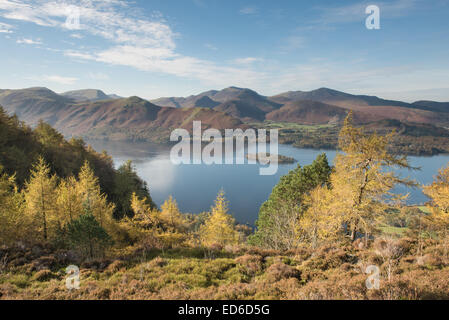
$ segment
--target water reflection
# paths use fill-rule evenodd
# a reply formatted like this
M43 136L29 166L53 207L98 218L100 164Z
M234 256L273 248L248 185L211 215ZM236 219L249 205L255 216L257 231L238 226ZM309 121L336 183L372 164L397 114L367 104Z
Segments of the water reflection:
M154 201L160 206L169 195L174 196L183 212L197 213L209 210L218 191L223 187L230 202L231 211L239 222L253 224L257 218L259 207L268 197L272 189L281 177L297 166L297 164L280 165L277 174L273 176L259 176L259 165L246 164L242 165L204 165L172 164L169 157L171 147L145 143L109 142L97 142L90 142L96 150L105 150L113 157L116 167L127 160L133 160L139 174L148 184ZM440 168L444 166L449 162L449 154L430 157L409 157L410 161L413 166L423 167L421 171L400 170L401 175L408 176L424 184L430 184ZM336 151L300 149L285 145L279 145L279 154L295 158L302 165L310 164L320 153L325 152L332 164ZM410 189L403 187L398 187L394 191L404 193L410 192L409 202L414 204L423 203L428 200L419 189Z

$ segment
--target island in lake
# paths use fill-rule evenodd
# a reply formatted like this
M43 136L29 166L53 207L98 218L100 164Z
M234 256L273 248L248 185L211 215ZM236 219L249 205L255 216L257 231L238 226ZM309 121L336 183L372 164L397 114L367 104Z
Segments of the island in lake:
M247 154L246 157L249 160L255 160L262 164L268 164L272 160L277 163L280 164L289 164L297 162L294 158L286 156L280 155L273 155L274 157L275 158L271 159L272 154L268 153L259 153L257 154Z

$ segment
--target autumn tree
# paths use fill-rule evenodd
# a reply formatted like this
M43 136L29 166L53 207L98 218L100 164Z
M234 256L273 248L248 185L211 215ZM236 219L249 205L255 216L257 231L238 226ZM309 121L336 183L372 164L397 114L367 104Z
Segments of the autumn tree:
M93 215L102 227L106 228L112 223L114 207L113 204L108 203L106 195L102 194L100 187L98 178L95 175L88 161L86 161L80 171L76 188L77 188L77 194L82 204L87 203Z
M449 179L449 162L446 167L439 170L439 173L432 184L423 187L423 191L431 200L428 206L431 214L427 218L433 228L434 227L440 235L441 238L445 240L446 248L446 256L447 254L447 243L449 240Z
M152 206L151 202L146 198L140 198L135 192L131 196L131 208L133 212L132 218L127 216L122 219L121 223L127 231L132 243L139 242L151 245L159 244L157 236L159 231L160 220L160 212Z
M77 218L82 214L83 210L82 201L78 196L77 189L77 180L73 176L66 179L62 179L58 185L56 195L57 195L56 200L57 214L61 222L65 224L70 222Z
M362 128L354 127L352 123L352 113L350 113L345 121L339 137L339 148L341 152L336 155L335 162L335 169L330 178L331 190L323 191L322 201L312 201L308 216L314 216L314 213L321 211L326 212L323 218L328 219L332 217L332 226L343 226L353 242L358 234L372 234L379 219L385 211L387 203L389 197L404 197L391 194L391 190L398 184L403 184L414 187L414 182L400 177L392 170L398 168L412 169L405 156L398 156L390 152L388 148L394 132L385 136L374 134L369 135L364 133ZM328 236L335 236L335 232L328 232ZM328 191L330 195L324 195ZM330 228L335 231L338 229Z
M183 218L179 210L178 205L175 199L174 200L172 196L168 196L170 197L162 204L161 209L160 217L165 226L169 228L174 229L179 228L183 223Z
M296 240L296 232L295 228L297 220L305 211L307 205L304 201L309 192L318 186L328 185L329 180L329 176L332 170L325 154L321 154L314 160L312 164L303 167L299 166L281 178L279 183L275 186L268 200L261 206L258 219L256 223L257 229L254 235L249 238L250 244L277 249L289 249L295 246Z
M324 241L330 241L335 240L335 237L341 227L338 220L335 219L331 213L332 202L333 202L332 192L328 185L322 185L324 186L319 186L313 190L305 197L304 202L307 208L302 216L295 222L296 226L296 237L299 242L306 243L310 243L313 248L315 248Z
M26 214L31 217L36 228L36 230L44 241L48 240L49 236L53 236L57 229L58 222L55 203L56 203L56 193L57 179L55 175L51 175L50 168L43 158L39 157L38 161L33 167L29 181L25 183L24 195L26 206Z
M26 236L27 227L29 227L30 222L24 214L23 211L23 196L17 189L14 176L10 176L3 172L3 169L0 165L0 240L0 244L8 244L25 238Z
M224 191L223 190L219 192L215 201L215 205L211 208L211 212L202 226L201 226L199 231L201 242L204 246L210 246L214 244L223 245L234 244L238 244L239 235L235 228L235 221L233 217L228 214L228 202L225 197Z
M161 205L161 211L159 215L160 223L160 231L158 234L158 236L167 247L173 247L182 244L186 239L184 219L178 207L176 200L171 196Z

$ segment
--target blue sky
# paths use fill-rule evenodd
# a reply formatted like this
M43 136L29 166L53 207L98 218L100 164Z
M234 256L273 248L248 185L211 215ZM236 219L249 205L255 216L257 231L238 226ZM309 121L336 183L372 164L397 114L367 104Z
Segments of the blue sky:
M165 96L185 96L212 89L220 89L230 86L249 87L266 96L290 90L310 90L322 87L328 87L353 93L371 94L410 101L421 99L449 101L449 0L335 1L297 1L149 0L71 0L0 0L0 88L21 88L35 86L45 86L57 92L87 88L97 88L124 96L136 95L149 99ZM365 8L372 3L380 8L380 30L368 30L365 26ZM80 27L66 24L67 16L80 13Z

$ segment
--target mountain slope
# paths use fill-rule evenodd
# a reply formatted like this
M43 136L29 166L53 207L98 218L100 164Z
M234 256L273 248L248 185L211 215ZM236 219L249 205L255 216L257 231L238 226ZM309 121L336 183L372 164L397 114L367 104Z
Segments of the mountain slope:
M244 127L240 120L216 110L205 108L187 108L179 109L158 106L138 97L134 97L111 100L77 102L57 94L45 88L31 88L22 90L5 90L0 93L0 100L10 114L16 113L20 119L34 125L41 119L47 122L62 132L65 136L80 136L93 138L126 140L130 138L135 139L143 136L147 141L156 138L160 141L168 141L171 129L182 128L192 131L192 122L196 120L202 121L203 129L211 128L224 129L229 128Z
M427 110L439 112L449 112L449 102L444 102L426 101L416 101L418 102L414 102L413 105L420 107Z
M340 123L346 116L348 112L346 109L315 101L306 100L302 101L289 102L279 109L271 112L266 115L266 119L269 120L279 122L291 122L303 124L333 124Z
M74 102L73 100L59 95L46 88L36 87L34 88L16 90L3 90L0 94L0 104L10 113L14 113L22 120L32 125L37 124L38 120L41 119L52 124L57 119L56 114L67 107Z
M354 118L358 123L368 123L372 121L377 121L385 119L393 119L405 122L425 123L446 126L449 124L449 117L447 113L436 112L430 108L398 101L382 99L374 96L360 95L354 95L326 88L322 88L308 92L296 91L292 91L268 98L272 101L286 103L305 99L320 102L339 107L355 111Z
M105 94L103 91L95 89L83 89L85 90L80 90L70 91L60 94L63 96L72 99L76 101L95 101L106 100L111 99L111 97Z
M375 96L361 95L354 95L339 91L327 88L321 88L307 92L301 91L291 91L270 97L269 99L276 102L283 103L300 100L308 100L317 101L344 107L349 107L354 105L363 106L390 106L413 107L412 105L404 102L398 101L381 99Z

